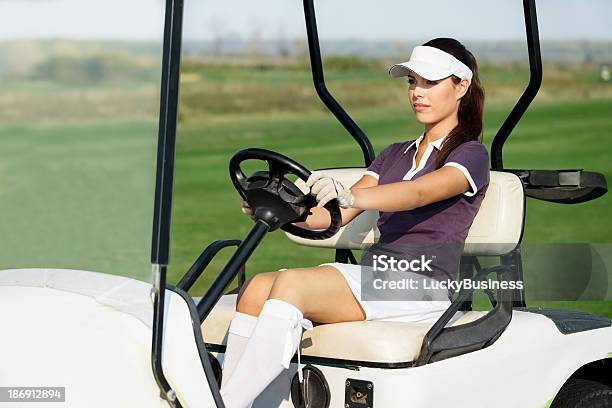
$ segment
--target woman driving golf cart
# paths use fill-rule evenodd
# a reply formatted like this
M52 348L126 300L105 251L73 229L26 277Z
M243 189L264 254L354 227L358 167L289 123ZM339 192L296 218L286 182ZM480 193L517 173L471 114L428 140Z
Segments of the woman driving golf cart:
M424 133L415 140L393 143L382 151L369 166L361 179L350 187L324 172L314 171L306 183L318 203L304 221L295 225L312 230L328 228L331 214L322 206L335 198L341 208L342 226L348 223L365 210L379 210L378 228L380 232L379 244L403 248L415 244L452 244L461 249L473 220L484 197L489 181L489 159L486 149L479 140L483 127L484 93L479 81L475 57L460 42L449 38L438 38L414 48L409 61L392 66L389 73L392 77L408 77L408 99L418 122L424 125ZM370 270L378 255L362 257L362 265L327 263L314 267L298 268L257 274L242 286L228 334L223 370L221 392L227 408L248 407L257 396L289 363L299 346L303 328L312 328L312 322L327 323L366 320L434 322L450 304L448 287L443 292L445 296L431 296L422 300L379 301L365 300L361 293L364 268ZM439 267L422 271L420 275L438 281L455 278L461 252L447 251ZM242 201L242 212L253 214L247 204Z

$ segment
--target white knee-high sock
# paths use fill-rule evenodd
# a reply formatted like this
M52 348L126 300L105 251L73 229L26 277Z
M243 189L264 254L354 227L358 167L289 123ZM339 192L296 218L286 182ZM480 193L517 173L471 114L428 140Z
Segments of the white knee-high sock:
M222 387L226 384L232 375L239 360L243 354L245 348L257 322L257 317L236 311L230 323L226 345L222 373Z
M288 369L291 359L299 347L302 335L302 328L311 329L313 324L308 320L303 318L302 312L294 306L286 302L275 299L268 299L264 304L256 325L242 357L236 366L235 371L221 391L226 408L248 408L253 401L284 369Z

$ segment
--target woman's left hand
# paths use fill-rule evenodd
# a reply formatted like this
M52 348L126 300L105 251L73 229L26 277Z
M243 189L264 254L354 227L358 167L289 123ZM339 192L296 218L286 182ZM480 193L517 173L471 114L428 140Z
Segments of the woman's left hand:
M316 197L317 203L318 201L317 207L323 207L328 202L333 199L337 199L338 203L341 208L350 208L354 206L355 199L349 188L345 186L338 180L326 174L325 172L315 171L310 176L306 182L306 184L310 189L310 194Z

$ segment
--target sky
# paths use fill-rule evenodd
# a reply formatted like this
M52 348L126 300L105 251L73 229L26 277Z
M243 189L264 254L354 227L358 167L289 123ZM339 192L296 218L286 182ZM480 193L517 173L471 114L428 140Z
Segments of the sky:
M340 39L345 38L379 40L412 40L440 36L449 36L466 40L520 40L525 38L521 0L426 0L427 8L424 1L394 0L319 0L315 2L320 38ZM0 0L0 40L19 38L79 38L145 40L160 40L162 36L164 7L164 0ZM250 38L256 35L265 38L293 38L305 36L302 6L302 0L185 0L184 37L188 39L207 39L230 36ZM537 0L540 35L543 40L581 39L612 40L612 0Z

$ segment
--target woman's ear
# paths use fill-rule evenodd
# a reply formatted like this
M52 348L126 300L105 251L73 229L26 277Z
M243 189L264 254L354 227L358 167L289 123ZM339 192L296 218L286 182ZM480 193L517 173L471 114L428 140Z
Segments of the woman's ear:
M457 93L456 98L458 100L462 98L467 92L470 84L468 80L464 78L459 83L455 85L455 89Z

